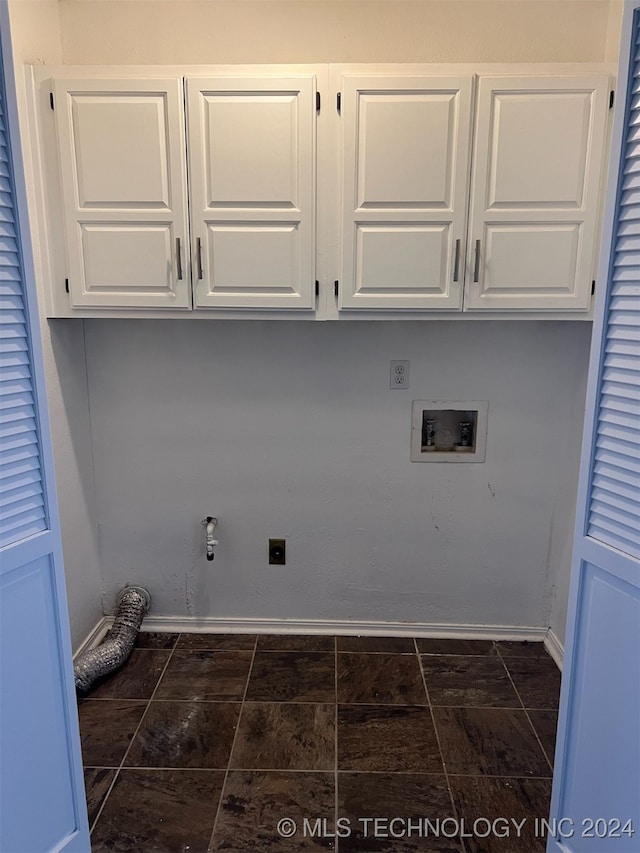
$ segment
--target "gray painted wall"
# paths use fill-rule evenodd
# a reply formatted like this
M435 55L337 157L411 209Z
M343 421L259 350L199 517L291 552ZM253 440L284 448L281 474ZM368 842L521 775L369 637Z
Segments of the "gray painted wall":
M75 647L102 614L100 559L109 607L115 590L126 580L144 580L152 587L158 612L408 619L548 625L563 637L589 329L580 323L398 323L344 324L93 321L85 323L90 367L87 385L82 321L42 322L73 640ZM495 2L426 3L375 3L126 3L44 0L10 0L16 63L387 61L551 61L616 59L621 2L519 2L517 12ZM408 460L410 399L435 396L488 398L491 405L487 463L479 466L412 465ZM221 545L215 563L202 560L199 520L206 511L219 513ZM412 358L411 390L389 394L386 385L389 358ZM265 539L270 535L289 536L289 564L284 571L265 568ZM33 221L37 267L46 265L47 249ZM94 496L88 389L91 393L97 488ZM98 551L96 519L101 526L102 554Z
M570 544L590 327L583 322L306 322L89 320L85 323L98 524L108 604L124 581L146 584L154 595L154 614L262 618L345 619L536 626L548 626L555 573ZM489 400L487 455L485 464L422 464L409 462L410 415L412 399ZM389 359L411 360L410 390L388 388ZM213 563L204 560L203 516L219 516L217 557ZM268 537L288 537L287 566L267 566Z

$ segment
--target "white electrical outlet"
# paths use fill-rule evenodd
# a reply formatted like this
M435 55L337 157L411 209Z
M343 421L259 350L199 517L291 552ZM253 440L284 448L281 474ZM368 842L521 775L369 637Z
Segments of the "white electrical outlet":
M409 388L409 366L410 364L408 360L392 360L390 363L390 389Z

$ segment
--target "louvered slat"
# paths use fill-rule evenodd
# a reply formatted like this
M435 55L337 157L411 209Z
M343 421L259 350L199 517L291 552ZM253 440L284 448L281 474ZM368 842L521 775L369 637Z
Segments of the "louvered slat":
M28 421L35 424L35 409L32 403L26 404L11 405L6 407L0 405L0 425L5 425L13 423Z
M28 352L21 350L8 350L0 349L0 371L4 370L19 364L30 364L30 358Z
M630 401L637 399L637 392L631 385L631 387L620 381L615 382L609 381L607 382L603 382L603 393L612 398L612 400L616 398L629 398ZM615 405L613 401L611 405Z
M595 436L595 459L591 477L591 488L587 516L587 535L633 556L640 557L640 47L636 51L630 84L632 94L627 108L626 135L623 151L622 175L618 196L618 211L612 251L609 299L601 376L601 391L598 403ZM640 45L640 32L636 41Z
M597 461L594 467L594 477L599 476L606 477L612 484L621 483L621 489L625 485L633 489L636 484L637 478L633 472L627 472L624 467L617 468L615 467L611 468L606 462L602 464Z
M598 489L594 488L593 493L593 506L597 512L603 506L609 505L627 513L635 511L635 503L633 499L630 499L621 494L613 493L607 490Z
M618 348L610 351L605 358L605 366L611 370L618 369L634 371L638 372L640 368L640 348L636 347L625 353L621 353Z
M632 501L636 499L636 494L632 487L618 481L611 481L608 477L596 474L593 479L593 488L611 493L615 496L623 498L628 498Z
M34 534L47 529L33 383L30 365L30 356L20 249L16 234L13 185L5 123L1 119L0 124L0 439L0 547L14 544ZM2 99L0 95L0 117L3 113Z
M41 503L42 486L41 481L32 481L28 483L15 483L13 488L9 489L4 488L0 494L0 513L6 507L10 507L15 510L17 500L28 502L30 509L37 508Z
M9 378L5 381L0 382L0 400L9 396L16 394L29 394L31 387L31 378L25 379L19 376L15 376L14 378Z
M640 441L638 441L636 431L633 429L626 428L618 424L612 424L605 420L601 425L601 435L605 436L609 439L613 439L630 442L636 441L635 446L635 452L640 453Z
M9 469L14 465L18 466L21 463L25 463L29 460L35 460L39 466L39 458L37 446L30 444L25 445L19 445L12 448L8 448L3 455L3 464L0 465L0 478L3 472L8 472L7 476L12 473Z
M20 419L0 426L0 440L7 441L10 446L15 446L15 442L18 441L23 443L32 440L31 436L35 436L36 426L34 419L28 419L24 420Z
M0 466L0 491L4 491L5 487L4 482L9 482L14 484L18 482L23 482L25 477L34 478L33 471L40 478L39 466L37 457L31 457L17 460L7 465Z
M602 526L614 527L614 529L619 529L620 533L625 536L626 541L636 541L640 546L640 531L637 526L634 526L630 516L628 507L620 508L607 499L604 503L594 499L592 505L592 512L594 516L594 520L598 518Z
M633 415L626 412L622 412L618 411L614 412L608 411L602 416L601 421L604 428L609 424L626 428L631 430L635 430L635 419Z
M24 382L30 390L31 378L31 373L28 363L16 364L9 364L7 359L1 358L0 363L2 370L0 374L0 384L5 384L19 382Z
M630 448L620 442L620 447L612 449L601 445L607 442L599 437L597 442L598 448L595 454L595 459L602 465L609 465L614 469L622 468L629 473L634 473L640 476L640 461Z

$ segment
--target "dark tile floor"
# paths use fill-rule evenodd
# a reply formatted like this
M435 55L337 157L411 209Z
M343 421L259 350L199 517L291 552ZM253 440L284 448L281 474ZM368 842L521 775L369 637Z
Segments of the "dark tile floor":
M436 639L142 633L128 662L78 704L93 853L190 853L329 850L386 853L544 853L535 820L548 817L560 674L541 644Z

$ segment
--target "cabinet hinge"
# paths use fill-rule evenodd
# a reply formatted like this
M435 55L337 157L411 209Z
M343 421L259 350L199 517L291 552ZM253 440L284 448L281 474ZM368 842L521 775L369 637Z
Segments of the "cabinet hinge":
M338 296L339 290L339 282L340 281L336 280L334 282L334 290L335 296Z
M592 280L591 291L591 295L594 295L595 293L596 280Z
M615 96L615 91L611 89L610 93L609 102L609 109L613 108Z
M65 280L65 289L67 294L70 292L69 287L69 280L67 277Z
M315 282L315 293L316 297L319 296L319 282L317 279Z
M338 113L341 113L341 94L342 93L338 92L336 97L336 101L337 109Z
M52 92L50 92L49 97L50 106L51 110L54 110L55 109L54 104L54 96Z
M321 105L321 96L320 92L316 92L316 111L320 113Z

